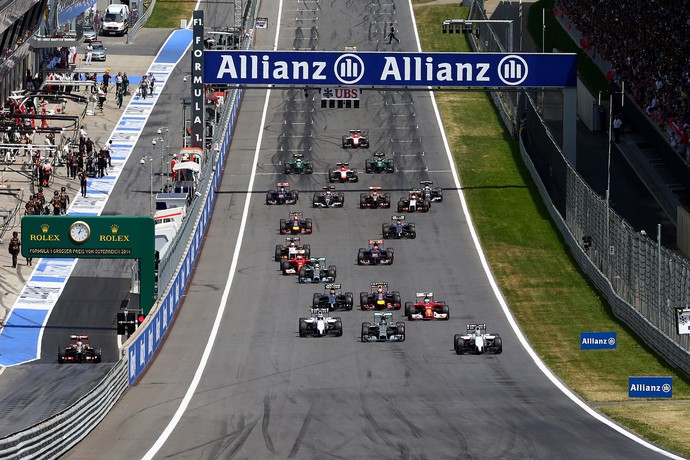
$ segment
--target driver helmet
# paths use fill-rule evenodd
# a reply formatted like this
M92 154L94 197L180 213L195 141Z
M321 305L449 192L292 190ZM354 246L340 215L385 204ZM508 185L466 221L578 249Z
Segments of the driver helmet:
M402 225L402 221L401 220L397 220L396 223L396 225Z
M481 331L481 329L478 325L475 329L475 333L476 335L480 335Z
M299 214L298 213L294 213L293 216L294 219L298 219L299 218Z
M281 186L280 189L280 191L285 191L285 187L283 186Z
M42 187L39 187L38 189L38 193L42 193L43 191Z
M177 154L173 154L172 158L173 157L175 160L177 158Z
M323 312L319 311L317 314L317 319L321 320L325 318L324 317Z
M294 248L296 245L294 241L292 241L289 243L289 247Z
M54 192L55 197L56 196L58 195L58 191L56 189Z
M381 316L380 323L381 324L385 324L387 323L386 320L385 316Z
M334 295L336 294L336 290L333 288L331 288L330 291L330 295Z
M320 268L320 264L318 262L316 263L315 263L314 267L315 269L319 269Z
M375 243L372 248L373 249L379 250L377 249L379 249L379 245Z
M428 296L424 298L424 303L426 304L430 303L430 299Z
M378 294L379 293L382 293L383 291L382 286L379 285L377 289Z

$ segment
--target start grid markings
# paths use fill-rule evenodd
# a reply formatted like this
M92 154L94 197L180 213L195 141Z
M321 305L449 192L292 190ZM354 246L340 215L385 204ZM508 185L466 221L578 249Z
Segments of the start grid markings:
M5 326L0 334L0 366L13 366L40 358L40 346L43 329L67 282L76 264L77 259L66 259L40 259L10 311ZM109 139L113 141L113 151L117 153L110 158L124 165L133 151L157 100L177 62L173 63L158 63L154 60L146 74L153 72L156 78L155 93L144 101L139 101L136 96L129 102ZM77 216L97 216L102 213L122 171L122 167L116 164L114 169L109 167L111 174L102 178L87 180L87 197L77 196L68 208L68 215ZM167 58L177 55L179 60L187 49L187 42L191 43L191 31L177 30L171 35L161 49L156 60L165 52ZM169 43L182 48L171 51L165 47Z

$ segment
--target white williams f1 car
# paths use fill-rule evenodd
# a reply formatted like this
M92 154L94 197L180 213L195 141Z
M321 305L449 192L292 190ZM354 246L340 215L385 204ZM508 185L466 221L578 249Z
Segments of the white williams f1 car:
M456 334L454 337L454 349L456 354L473 353L481 354L486 353L491 353L498 354L502 353L502 338L497 334L486 334L486 324L467 324L467 334Z
M342 323L341 318L328 316L328 309L311 309L311 318L299 318L299 333L300 337L314 336L318 336L318 337L330 335L339 337L342 336Z

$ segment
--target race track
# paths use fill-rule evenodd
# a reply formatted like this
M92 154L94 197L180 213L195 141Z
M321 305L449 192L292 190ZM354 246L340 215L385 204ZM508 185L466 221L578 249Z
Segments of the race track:
M187 408L155 458L227 459L232 458L515 458L653 458L657 455L593 419L556 388L541 372L518 341L493 294L473 244L429 93L364 91L361 109L323 109L300 90L272 90L263 120L266 91L253 90L246 93L213 218L192 283L175 324L157 358L137 385L129 390L102 424L64 458L140 458L157 440L180 405L202 357L219 305L226 307L211 354ZM432 291L451 306L451 321L408 323L405 343L360 343L360 323L372 319L371 312L342 312L344 335L339 338L298 338L297 318L307 316L313 293L322 290L324 285L299 285L294 277L281 275L273 258L273 246L285 239L278 234L278 222L292 208L301 209L314 220L314 234L302 238L311 245L313 256L324 256L338 268L337 281L357 297L373 281L386 281L408 301L419 291ZM390 46L377 44L390 20L397 20L405 50L413 50L411 15L406 4L350 1L345 4L287 1L283 11L280 48L303 47L310 28L295 29L297 9L313 5L319 28L317 49L337 51L353 44L363 51ZM444 188L445 202L434 204L430 213L407 216L417 227L418 239L386 243L395 249L395 263L389 267L358 267L355 262L357 249L380 235L381 226L396 210L362 210L357 208L359 193L376 184L393 194L393 202L423 178ZM310 209L310 195L326 184L325 170L339 160L361 170L359 183L336 185L346 193L345 209ZM454 355L451 339L472 322L481 322L503 337L503 355ZM299 206L265 206L264 192L285 179L301 192ZM301 151L315 163L314 175L285 178L281 166L292 150ZM399 173L381 176L363 174L365 158L378 151L394 155ZM340 136L355 128L368 129L372 144L370 150L342 150ZM221 302L239 235L240 250L227 304ZM258 155L244 234L239 233L256 151ZM269 49L275 29L258 34L259 45ZM276 18L278 5L264 4L259 16Z

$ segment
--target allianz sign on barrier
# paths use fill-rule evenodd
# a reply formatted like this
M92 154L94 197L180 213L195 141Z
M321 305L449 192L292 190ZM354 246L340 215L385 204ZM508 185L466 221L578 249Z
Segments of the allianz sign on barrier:
M629 398L672 398L672 377L652 377L648 376L640 377L636 377L630 376L628 384Z

